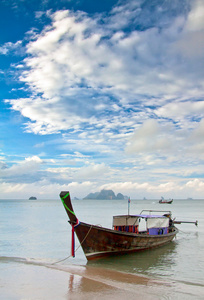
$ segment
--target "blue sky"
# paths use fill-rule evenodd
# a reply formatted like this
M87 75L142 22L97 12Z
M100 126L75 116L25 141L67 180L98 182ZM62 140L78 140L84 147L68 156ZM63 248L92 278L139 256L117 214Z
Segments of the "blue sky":
M200 0L159 0L95 1L91 0L29 1L8 0L0 2L0 127L0 188L1 198L26 198L32 195L42 198L57 198L61 190L70 190L72 197L84 197L89 193L111 188L115 193L120 192L133 198L159 198L163 196L169 198L204 198L204 59L204 2Z

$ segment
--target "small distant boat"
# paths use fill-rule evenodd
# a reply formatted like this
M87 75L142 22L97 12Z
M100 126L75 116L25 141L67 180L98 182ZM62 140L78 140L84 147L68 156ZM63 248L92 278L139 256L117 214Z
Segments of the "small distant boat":
M69 218L69 222L72 227L72 256L75 257L74 248L74 233L76 233L87 260L95 259L113 255L118 255L136 252L162 246L172 241L178 232L178 229L174 226L174 222L172 219L170 211L163 211L143 210L140 214L132 215L123 215L113 216L113 228L111 229L85 223L78 220L73 209L69 191L64 191L59 194Z
M37 198L33 196L32 196L28 199L31 200L37 200Z
M171 204L173 201L173 199L165 200L164 199L162 196L160 201L159 199L159 203L162 204Z

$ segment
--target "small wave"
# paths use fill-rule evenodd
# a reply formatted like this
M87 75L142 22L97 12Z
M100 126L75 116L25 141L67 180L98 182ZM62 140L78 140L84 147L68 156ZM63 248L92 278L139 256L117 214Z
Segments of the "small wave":
M6 262L4 263L10 263L8 262L14 263L12 262L27 264L43 265L47 266L45 265L50 264L54 262L50 260L31 258L14 257L0 256L0 262L2 263Z

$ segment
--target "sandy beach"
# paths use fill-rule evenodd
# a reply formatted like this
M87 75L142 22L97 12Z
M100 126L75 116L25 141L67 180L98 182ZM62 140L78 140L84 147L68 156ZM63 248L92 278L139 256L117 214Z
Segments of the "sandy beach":
M157 287L164 284L157 281L155 281L146 277L134 275L107 269L87 266L71 266L67 267L61 267L69 273L69 293L70 299L77 299L80 295L80 299L111 299L118 299L118 297L123 298L128 296L128 299L141 299L145 296L146 299L152 299L153 294L154 294L153 290L155 289L155 300L157 295Z
M42 262L32 259L27 259L13 258L10 264L11 258L4 258L4 266L6 267L1 269L2 273L4 268L4 276L0 279L1 287L1 295L2 299L13 300L20 300L68 299L72 300L79 299L85 300L92 299L125 299L127 296L129 300L138 299L181 299L182 296L186 299L203 299L203 288L196 286L195 288L189 287L185 284L171 281L159 280L133 274L124 273L122 272L99 267L55 264Z
M29 300L38 299L74 299L111 299L121 299L125 297L129 299L143 299L145 294L145 299L158 299L158 293L160 289L166 288L166 284L149 278L102 268L86 266L64 265L52 264L29 259L12 258L12 265L5 260L4 277L1 276L1 286L5 286L1 290L1 294L3 298L8 300L15 299Z

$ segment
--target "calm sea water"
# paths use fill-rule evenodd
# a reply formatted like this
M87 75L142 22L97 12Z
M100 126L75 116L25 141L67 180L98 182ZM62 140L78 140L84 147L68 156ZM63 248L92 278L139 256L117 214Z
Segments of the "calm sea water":
M204 299L204 200L174 200L173 204L160 204L156 201L150 200L131 200L130 213L140 213L141 209L171 210L174 217L178 220L193 221L198 220L198 227L192 224L182 224L177 226L180 230L175 240L168 245L161 248L140 253L111 258L89 263L88 264L76 237L76 258L69 257L71 245L71 230L66 213L59 198L55 200L39 200L35 201L23 200L0 200L0 291L1 299L15 300L22 299L75 299L70 296L70 289L68 285L70 278L66 273L66 267L74 266L83 266L109 270L114 270L128 274L142 275L166 283L166 288L155 295L155 299L182 299ZM112 216L127 213L127 202L115 200L111 201L104 200L74 200L73 206L79 220L94 224L99 224L106 227L112 228ZM76 286L81 292L82 288L77 280ZM103 295L98 288L98 295ZM68 256L67 260L58 262Z

